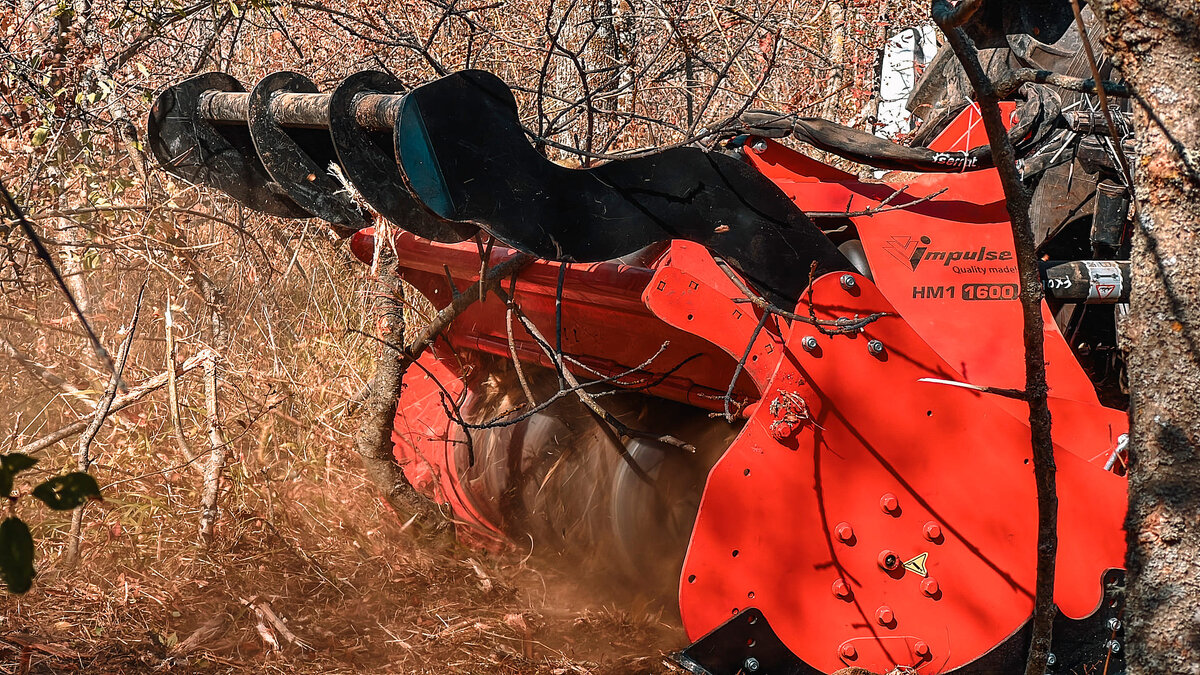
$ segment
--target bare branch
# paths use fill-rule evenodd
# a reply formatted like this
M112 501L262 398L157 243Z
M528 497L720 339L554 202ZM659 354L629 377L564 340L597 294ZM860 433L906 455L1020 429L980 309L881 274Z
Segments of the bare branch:
M128 392L115 398L110 408L110 414L124 409L141 401L148 395L166 385L169 376L164 372L149 379L139 385L130 388ZM89 421L82 420L64 426L37 440L22 446L16 451L25 454L36 454L58 442L80 433L87 428ZM182 376L200 367L214 353L209 350L205 350L182 363L178 370L178 375Z
M31 222L27 219L1 179L0 181L0 195L34 248L36 257L46 266L61 291L65 296L89 338L92 347L97 357L111 373L116 371L110 356L101 343L85 316L79 303L67 286L66 282L50 254L35 231Z
M1018 91L1025 83L1047 84L1075 92L1094 94L1104 94L1121 97L1132 97L1132 90L1127 84L1092 78L1084 78L1072 77L1051 71L1022 68L1010 71L993 83L997 97L1006 98Z
M1025 373L1025 393L1029 408L1033 462L1039 513L1035 603L1031 644L1025 675L1043 675L1050 651L1054 616L1054 585L1057 544L1057 515L1056 470L1052 440L1045 361L1042 307L1043 291L1030 215L1031 193L1022 181L1017 168L1015 150L1002 119L996 90L983 68L974 45L963 30L943 21L954 13L946 0L933 0L932 11L964 69L976 93L980 110L1004 193L1015 245L1020 288L1026 364Z
M982 0L959 0L953 4L947 0L934 0L932 10L932 17L937 25L945 32L962 26L971 19L982 4Z
M95 399L88 393L84 392L39 363L29 355L18 349L7 339L0 335L0 351L15 361L28 372L47 384L59 389L69 396L81 399L94 407L96 403Z
M92 462L89 448L108 416L122 378L139 320L145 289L144 283L137 298L127 335L119 348L117 362L109 384L94 412L93 418L79 439L77 454L77 471L85 473L89 472ZM82 518L86 503L74 508L65 558L66 566L73 567L78 564L82 542Z

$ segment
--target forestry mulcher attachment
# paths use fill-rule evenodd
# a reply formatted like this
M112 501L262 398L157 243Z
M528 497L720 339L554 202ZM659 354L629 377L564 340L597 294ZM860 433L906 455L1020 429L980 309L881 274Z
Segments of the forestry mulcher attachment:
M498 77L469 69L408 90L387 73L358 72L328 94L295 72L273 73L250 89L219 72L196 76L162 91L150 115L148 140L163 168L181 178L220 189L248 208L286 218L321 218L350 235L350 248L366 263L376 254L375 232L387 232L401 275L440 310L489 270L520 254L533 258L458 316L408 373L396 420L395 453L410 481L447 508L462 538L481 546L528 546L631 593L674 595L691 644L677 659L694 673L829 673L854 665L874 672L999 673L1023 671L1034 598L1038 519L1026 403L1003 393L1024 387L1022 324L1014 246L1003 195L976 106L969 104L954 56L943 51L930 63L909 104L926 121L909 147L820 120L757 112L718 150L676 148L578 170L556 166L535 150L519 122L514 96ZM1115 156L1129 145L1128 115L1116 109L1114 130L1088 97L1028 83L1003 107L1024 177L1036 190L1034 217L1047 301L1044 337L1057 467L1059 518L1053 672L1123 673L1121 645L1127 419L1115 335L1128 293L1128 191ZM1020 66L1089 77L1066 3L988 3L971 31L993 71ZM773 139L786 136L891 173L868 181L790 149Z

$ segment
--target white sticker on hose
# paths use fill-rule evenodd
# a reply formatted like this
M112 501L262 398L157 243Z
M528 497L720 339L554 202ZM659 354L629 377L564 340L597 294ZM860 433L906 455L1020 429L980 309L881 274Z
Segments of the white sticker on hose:
M1123 282L1120 268L1117 262L1111 261L1084 261L1089 277L1089 299L1117 300L1123 293Z

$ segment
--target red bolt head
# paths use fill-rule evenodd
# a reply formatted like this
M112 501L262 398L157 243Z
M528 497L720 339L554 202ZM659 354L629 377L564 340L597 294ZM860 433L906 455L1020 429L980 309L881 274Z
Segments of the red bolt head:
M932 542L941 539L942 533L940 526L935 521L928 521L923 527L923 534L926 539Z
M926 578L921 583L921 589L924 594L929 597L935 597L940 591L940 587L935 578Z
M897 497L891 493L885 493L880 500L880 506L883 511L890 514L898 510L899 506Z
M900 568L901 562L899 556L895 552L888 549L884 549L878 555L877 560L879 567L887 571L894 571Z
M849 599L851 595L851 590L850 588L843 579L839 578L833 583L832 588L833 594L840 599Z
M892 623L895 619L894 614L890 607L886 606L880 606L876 612L876 620L881 625L886 626Z
M929 657L931 653L930 648L926 642L918 640L914 645L914 653L923 659Z
M850 660L856 659L857 655L857 651L853 645L847 643L842 645L839 650L839 653L842 658Z
M769 429L771 436L778 441L782 441L791 437L795 431L794 427L789 423L781 421L773 422Z
M854 533L852 528L849 523L843 521L837 524L834 529L834 533L838 540L844 543L848 542L854 538Z

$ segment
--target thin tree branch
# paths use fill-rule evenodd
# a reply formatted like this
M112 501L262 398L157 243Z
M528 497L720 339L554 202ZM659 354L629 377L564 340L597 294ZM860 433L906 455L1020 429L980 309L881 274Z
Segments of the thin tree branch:
M110 356L101 343L84 314L77 300L70 291L61 273L47 249L2 180L0 178L0 195L34 248L35 255L48 269L62 293L64 294L86 333L96 356L110 372L116 372ZM124 383L118 382L120 389L125 390Z
M1126 181L1132 193L1133 183L1132 172L1125 154L1120 147L1121 136L1118 132L1108 104L1106 88L1102 87L1096 91L1099 101L1101 111L1114 143L1118 146L1115 153ZM1095 81L1100 81L1099 68L1082 16L1078 0L1071 0L1075 21L1082 38L1083 50L1087 59ZM1131 200L1136 215L1137 208L1137 200Z
M1057 499L1053 448L1045 364L1042 306L1043 290L1037 263L1036 248L1030 217L1031 192L1021 180L1016 165L1016 153L1003 122L996 89L981 65L976 48L964 31L953 23L956 13L946 0L932 0L932 13L952 47L974 89L1006 199L1015 245L1020 286L1025 354L1025 390L1028 402L1034 472L1038 503L1038 535L1033 632L1025 675L1044 675L1051 646L1054 615L1054 583L1057 546Z
M139 292L127 334L118 351L117 362L109 384L95 410L93 418L78 440L77 461L77 472L89 473L92 462L90 455L90 446L109 415L119 385L125 368L138 323L146 286L143 284ZM74 567L78 564L82 542L82 516L87 505L85 502L73 510L65 561L67 567Z
M1094 78L1084 78L1072 77L1051 71L1022 68L1007 72L993 83L998 97L1005 98L1015 93L1026 83L1047 84L1075 92L1123 97L1130 97L1134 94L1128 84L1099 79L1098 73Z
M16 362L29 373L45 383L60 390L69 396L80 399L95 407L96 401L90 394L81 390L39 363L29 355L18 349L7 339L0 335L0 351Z
M153 392L165 386L169 376L164 372L149 379L139 385L130 388L128 392L115 398L108 413L114 413L137 403ZM62 427L39 439L21 446L16 451L25 454L34 454L42 451L58 442L83 432L89 424L89 420L81 420ZM191 357L180 366L177 375L182 376L198 368L215 353L205 350Z
M897 210L907 209L915 205L932 200L946 192L950 188L943 188L933 193L902 204L888 205L895 197L902 193L908 187L907 185L892 193L875 207L853 212L805 212L809 218L865 217L872 216L876 214Z

